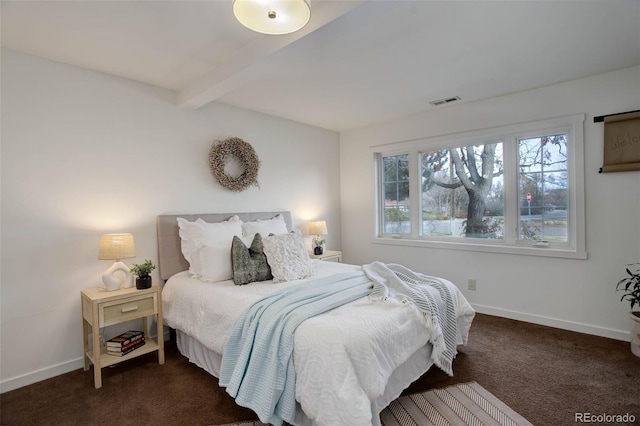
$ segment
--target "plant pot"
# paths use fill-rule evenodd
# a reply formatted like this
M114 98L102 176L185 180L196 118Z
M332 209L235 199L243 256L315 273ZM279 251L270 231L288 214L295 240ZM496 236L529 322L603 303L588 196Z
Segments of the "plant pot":
M141 289L147 289L151 287L152 283L152 277L150 276L146 276L144 277L137 277L136 280L136 288L140 290Z
M323 253L323 247L321 246L317 246L315 247L314 248L314 255L322 255Z
M631 339L630 344L632 353L640 358L640 311L630 311L631 325Z

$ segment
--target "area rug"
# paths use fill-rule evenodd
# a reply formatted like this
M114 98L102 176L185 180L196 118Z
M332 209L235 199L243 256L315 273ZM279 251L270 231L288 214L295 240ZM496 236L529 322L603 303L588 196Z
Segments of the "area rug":
M451 386L445 388L399 397L380 413L380 418L382 426L410 426L447 425L457 426L470 425L489 425L532 426L532 424L476 382L471 382ZM227 426L267 426L258 421L244 421Z

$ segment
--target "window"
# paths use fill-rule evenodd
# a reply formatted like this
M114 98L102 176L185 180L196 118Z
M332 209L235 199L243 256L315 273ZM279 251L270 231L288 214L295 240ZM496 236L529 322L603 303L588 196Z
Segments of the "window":
M377 174L377 229L376 242L551 256L586 258L584 243L583 171L582 130L583 116L575 116L458 135L392 144L374 149Z
M421 180L422 232L422 236L496 239L504 239L504 199L502 179L503 167L502 141L483 144L420 152L421 164Z
M403 234L408 234L411 232L410 223L410 202L409 162L409 156L405 154L403 155L393 155L383 157L384 214L383 219L384 233Z
M568 243L568 220L567 179L568 175L567 152L567 133L562 133L518 140L519 196L520 203L519 216L519 239L524 240Z

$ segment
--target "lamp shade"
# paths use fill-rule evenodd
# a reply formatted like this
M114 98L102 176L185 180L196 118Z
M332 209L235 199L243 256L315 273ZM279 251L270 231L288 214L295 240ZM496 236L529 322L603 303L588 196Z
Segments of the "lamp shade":
M120 234L104 234L101 236L98 256L98 260L117 260L136 257L134 239L132 233L122 233Z
M309 222L308 229L308 234L311 235L327 235L328 233L326 222L327 221L311 221L313 222Z
M301 29L308 23L311 14L309 0L233 0L233 12L238 21L247 28L260 33L272 35L280 35L292 33Z

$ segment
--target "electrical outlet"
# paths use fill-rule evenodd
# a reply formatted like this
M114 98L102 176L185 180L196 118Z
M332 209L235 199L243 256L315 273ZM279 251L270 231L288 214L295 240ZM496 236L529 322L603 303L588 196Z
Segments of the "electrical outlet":
M468 279L468 290L476 291L476 279Z

